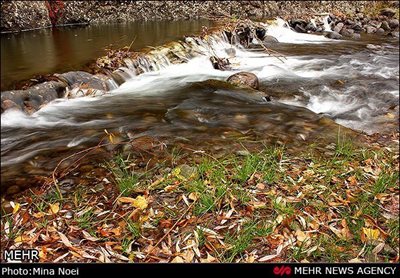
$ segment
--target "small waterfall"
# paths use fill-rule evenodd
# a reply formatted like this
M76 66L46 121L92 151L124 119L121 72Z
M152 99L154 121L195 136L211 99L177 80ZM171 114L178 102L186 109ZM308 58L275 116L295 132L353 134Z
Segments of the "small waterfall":
M225 32L219 32L221 33L212 34L203 39L196 37L186 37L183 41L173 42L153 49L135 59L124 59L125 65L114 71L111 75L113 87L117 86L138 75L143 73L161 70L173 64L178 64L185 63L197 56L215 56L222 57L226 56L225 48L230 44Z
M323 18L323 22L324 26L323 24L324 31L328 32L332 32L332 30L330 24L328 22L329 15L328 15Z

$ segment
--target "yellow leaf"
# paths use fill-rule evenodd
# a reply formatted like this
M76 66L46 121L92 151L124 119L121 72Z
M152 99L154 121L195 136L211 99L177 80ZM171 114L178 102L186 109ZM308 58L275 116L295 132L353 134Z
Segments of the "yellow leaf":
M15 203L13 207L13 214L17 213L20 208L20 203Z
M49 213L56 214L57 214L60 208L59 206L60 204L58 203L54 203L56 204L50 204L50 206Z
M375 241L379 238L380 232L378 229L374 229L368 228L363 227L363 232L366 238L366 241Z
M134 198L128 197L120 197L118 200L119 202L124 203L132 203L136 200Z
M36 218L42 218L45 214L42 212L36 212L38 213L34 213L33 216Z
M139 197L136 197L132 203L133 206L137 208L143 209L147 208L148 204L146 198L142 196L137 196Z
M30 237L26 235L21 235L23 236L19 236L14 239L14 242L17 243L21 243L30 241L31 239Z

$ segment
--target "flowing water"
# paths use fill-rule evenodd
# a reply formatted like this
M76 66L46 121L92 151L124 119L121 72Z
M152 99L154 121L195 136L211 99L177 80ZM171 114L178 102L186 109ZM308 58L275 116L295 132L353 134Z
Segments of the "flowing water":
M280 43L271 44L271 48L285 55L286 59L280 60L263 52L261 48L248 50L230 45L223 35L210 37L208 41L194 44L197 55L187 55L185 51L175 53L185 59L186 63L172 64L164 54L162 61L151 66L147 65L143 74L135 75L130 66L125 67L125 82L107 95L56 100L30 116L18 111L8 110L1 115L1 150L2 184L10 185L19 177L50 174L60 159L72 153L97 144L105 134L105 130L134 139L146 136L159 139L169 143L184 142L195 149L206 148L230 148L237 139L261 140L268 142L302 146L305 141L336 136L338 127L333 121L345 127L371 134L375 132L389 132L398 130L399 96L399 50L398 41L382 37L364 35L361 41L343 40L338 41L315 35L295 33L278 21L276 25L268 27L268 34L275 36ZM251 71L259 77L261 90L272 97L272 102L265 102L261 93L232 87L221 81L239 71ZM230 58L232 69L224 71L214 69L209 59L211 55ZM187 38L184 44L188 48L193 39ZM145 36L157 36L149 33Z

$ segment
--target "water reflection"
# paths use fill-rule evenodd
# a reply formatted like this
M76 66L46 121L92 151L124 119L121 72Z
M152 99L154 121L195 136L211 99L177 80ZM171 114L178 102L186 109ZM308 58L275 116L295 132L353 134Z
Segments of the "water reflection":
M48 29L13 34L1 35L1 90L11 89L17 81L31 78L35 75L81 69L83 65L102 55L105 47L111 45L117 48L132 44L132 49L141 49L147 46L154 46L178 39L188 34L195 34L201 31L202 26L211 26L211 22L207 20L198 20L194 21L154 21L99 25L83 27Z

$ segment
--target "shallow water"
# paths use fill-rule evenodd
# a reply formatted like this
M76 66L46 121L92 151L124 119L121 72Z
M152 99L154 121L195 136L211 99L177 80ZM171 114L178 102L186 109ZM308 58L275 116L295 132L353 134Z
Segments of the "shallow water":
M160 21L136 22L131 23L107 24L94 25L86 27L70 27L38 30L13 34L1 34L1 91L11 89L16 82L31 78L35 75L82 69L82 66L103 55L106 47L119 48L131 45L132 50L139 50L148 46L153 46L179 39L184 35L200 33L202 26L211 26L212 22L208 20L181 20L172 22Z
M330 119L343 126L368 133L398 131L399 71L398 40L365 35L361 41L333 41L320 36L298 34L275 25L269 32L275 34L282 42L270 46L287 57L283 62L258 50L246 50L235 46L235 57L230 59L232 70L222 71L213 69L208 56L215 52L219 57L229 57L225 49L232 48L223 38L212 40L209 44L212 49L203 49L203 54L191 59L187 63L175 65L165 65L162 69L131 77L117 89L104 96L79 98L70 100L61 99L53 102L30 116L17 111L7 111L1 115L1 150L2 184L11 184L14 178L49 174L60 159L74 152L97 144L105 134L104 130L133 139L147 136L165 141L171 144L181 141L198 148L220 147L229 149L232 142L241 138L301 146L306 141L321 138L334 138L337 134L337 126ZM234 89L222 83L208 80L224 80L237 71L251 71L259 77L262 91L272 96L272 102L264 102L257 93L238 88Z

